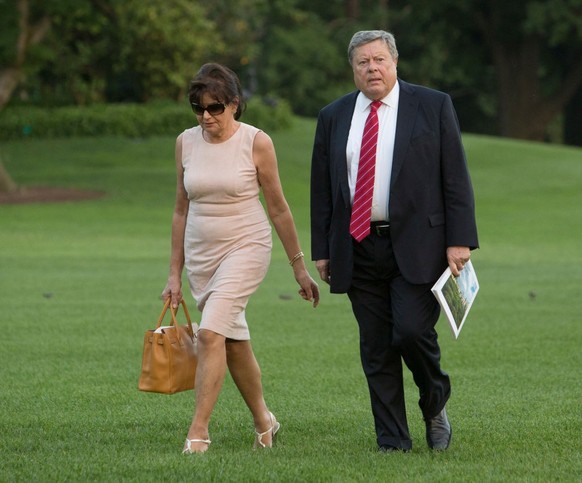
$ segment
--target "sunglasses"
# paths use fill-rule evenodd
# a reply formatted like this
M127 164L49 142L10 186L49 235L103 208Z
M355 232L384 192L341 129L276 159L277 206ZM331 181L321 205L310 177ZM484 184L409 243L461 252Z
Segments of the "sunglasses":
M193 112L197 115L204 115L205 110L212 116L219 115L225 112L226 105L222 103L216 103L208 105L205 107L196 103L191 102Z

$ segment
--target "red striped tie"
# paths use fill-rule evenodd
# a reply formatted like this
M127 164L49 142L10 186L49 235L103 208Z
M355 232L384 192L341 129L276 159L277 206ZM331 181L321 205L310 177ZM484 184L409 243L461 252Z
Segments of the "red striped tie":
M381 106L381 101L373 101L370 106L370 111L365 124L360 154L355 193L350 224L350 233L356 241L361 242L370 232L371 213L373 192L374 188L376 155L378 132L378 120L377 109Z

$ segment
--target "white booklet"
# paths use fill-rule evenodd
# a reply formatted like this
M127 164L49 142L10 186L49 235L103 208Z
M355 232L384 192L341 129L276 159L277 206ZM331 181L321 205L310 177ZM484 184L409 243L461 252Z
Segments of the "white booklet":
M445 313L455 339L457 339L479 289L479 284L471 261L468 261L460 273L459 277L454 277L448 267L434 285L432 291Z

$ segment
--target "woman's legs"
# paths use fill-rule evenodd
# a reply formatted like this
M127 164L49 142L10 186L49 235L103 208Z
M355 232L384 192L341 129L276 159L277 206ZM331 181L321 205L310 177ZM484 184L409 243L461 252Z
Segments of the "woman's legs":
M225 337L212 331L201 329L198 333L198 364L196 372L196 381L195 385L196 401L194 416L187 435L187 439L209 439L208 429L209 421L225 377L227 365ZM208 443L194 442L190 444L192 452L205 452L208 448Z
M273 424L269 410L264 400L261 379L261 371L254 355L250 341L239 341L226 339L226 357L229 371L244 400L252 414L256 431L262 433L272 428ZM262 437L262 442L267 446L271 446L272 440L272 433L270 432Z

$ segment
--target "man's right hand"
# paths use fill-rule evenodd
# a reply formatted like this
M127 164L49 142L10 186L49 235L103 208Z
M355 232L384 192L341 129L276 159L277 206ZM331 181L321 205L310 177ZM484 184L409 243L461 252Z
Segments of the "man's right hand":
M325 259L321 260L318 260L314 263L321 279L322 280L328 284L330 284L331 276L329 266L329 259Z

